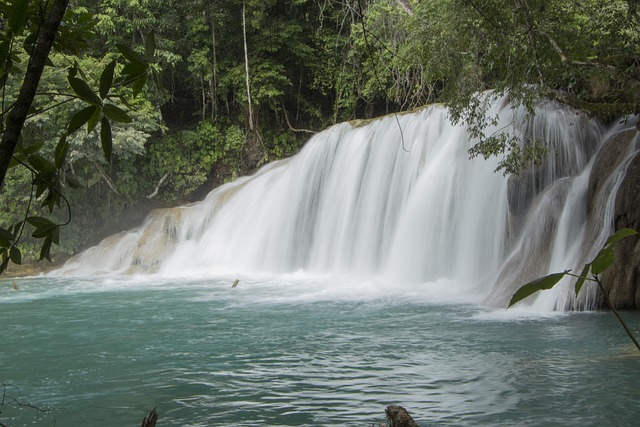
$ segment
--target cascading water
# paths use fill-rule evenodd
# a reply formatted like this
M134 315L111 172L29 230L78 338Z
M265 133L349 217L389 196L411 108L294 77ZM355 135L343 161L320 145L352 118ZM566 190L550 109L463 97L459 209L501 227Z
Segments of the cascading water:
M511 179L495 172L499 159L469 159L468 150L473 144L464 127L451 125L444 106L429 106L415 113L382 118L360 127L344 122L314 136L297 156L263 167L256 175L237 180L212 191L204 201L187 206L153 212L141 227L111 238L75 257L52 275L92 275L108 273L157 273L168 276L217 274L286 273L302 270L311 273L367 277L398 286L445 286L475 296L478 302L503 307L518 286L540 275L575 267L593 254L583 248L597 245L611 229L611 190L598 204L604 207L587 221L586 193L589 173L595 153L608 133L596 122L552 102L540 102L533 119L501 100L491 103L490 114L499 116L498 124L487 130L489 134L506 128L524 140L542 140L551 147L547 162ZM590 307L593 292L577 302L567 287L541 294L534 304L543 311L577 306Z

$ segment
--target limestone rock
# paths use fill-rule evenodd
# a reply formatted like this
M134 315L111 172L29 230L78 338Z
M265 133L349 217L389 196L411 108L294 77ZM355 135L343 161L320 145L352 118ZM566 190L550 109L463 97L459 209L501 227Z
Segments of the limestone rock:
M624 309L634 309L640 308L640 289L637 284L640 277L640 240L636 237L630 237L618 242L616 249L616 261L603 275L603 285L608 292L611 303L615 308ZM590 176L587 202L589 213L598 208L602 200L600 196L610 190L610 185L606 185L619 165L624 161L630 151L637 148L639 141L638 132L634 130L629 130L616 135L606 142L598 155ZM616 194L614 213L614 230L625 228L632 228L640 231L640 155L636 153L628 166L624 177Z

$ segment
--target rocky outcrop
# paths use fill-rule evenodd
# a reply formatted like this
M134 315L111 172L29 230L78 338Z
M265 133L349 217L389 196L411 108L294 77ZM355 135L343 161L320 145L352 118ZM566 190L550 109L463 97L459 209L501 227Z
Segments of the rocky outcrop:
M640 231L640 155L638 151L640 143L639 133L635 130L629 130L616 135L606 142L598 155L590 176L587 204L590 212L602 208L600 196L611 190L610 183L619 166L626 160L630 161L616 195L614 210L614 229L631 228ZM612 305L616 308L625 309L636 309L640 308L640 239L634 236L620 241L616 247L616 261L605 273L602 279Z

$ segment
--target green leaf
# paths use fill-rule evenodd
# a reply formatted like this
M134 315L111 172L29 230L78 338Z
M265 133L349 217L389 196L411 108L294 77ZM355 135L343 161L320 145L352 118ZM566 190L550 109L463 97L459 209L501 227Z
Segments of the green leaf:
M134 97L138 95L142 90L143 89L147 79L146 75L142 75L135 80L132 86L132 90L133 94Z
M26 23L26 19L28 7L28 1L24 0L13 0L11 7L9 11L9 28L13 34L19 34L24 27Z
M68 76L68 80L70 85L73 90L78 97L96 106L101 106L101 99L94 93L86 82L80 78Z
M144 64L145 62L144 58L141 56L130 47L126 45L122 44L117 44L116 47L125 58L130 61L135 63Z
M63 166L67 154L69 149L69 145L66 139L66 135L63 134L60 138L58 143L55 149L55 167L59 169Z
M121 72L121 75L129 76L129 78L136 78L140 76L145 75L148 68L148 65L141 63L129 63L124 66Z
M51 235L53 231L53 230L58 227L54 225L52 226L46 226L36 228L32 234L32 237L37 238L50 238Z
M50 254L50 247L51 249L52 240L50 237L46 237L41 248L39 260L45 259L45 258L50 261L51 261Z
M106 161L110 163L111 159L112 149L112 136L111 127L108 118L105 116L103 116L101 124L101 132L100 130L101 143Z
M113 83L114 69L115 71L116 61L113 61L107 65L103 71L100 78L100 87L99 91L101 100L106 98Z
M110 119L117 122L126 123L130 123L133 121L128 114L123 110L116 106L112 104L105 104L103 110L106 116Z
M0 274L4 273L6 270L7 269L10 258L5 256L2 263L0 265ZM6 250L5 253L6 255Z
M36 154L28 156L28 161L31 166L35 169L40 172L49 173L55 173L57 170L55 166L48 160L41 156Z
M155 35L154 31L151 31L148 35L145 41L145 56L147 61L153 61L155 53L156 45L155 39Z
M98 109L98 107L94 106L89 106L77 112L72 118L69 123L68 128L67 134L69 135L71 134L81 127L91 119Z
M94 113L90 118L87 123L87 132L90 133L94 130L100 120L101 114L102 109L98 108L96 108Z
M10 249L10 258L13 263L18 265L22 265L21 264L22 257L21 252L17 247L13 246Z
M555 273L535 280L526 284L519 288L517 292L513 295L511 300L508 307L510 307L520 301L534 293L538 291L552 288L556 284L570 271L568 271L561 273Z
M82 188L82 186L81 184L75 177L71 176L67 176L66 178L66 182L71 188L76 189Z
M623 238L638 234L636 230L628 228L624 228L617 231L607 239L607 241L604 246L605 248L607 247L615 244Z
M54 223L50 220L46 218L38 216L31 216L26 218L27 222L35 227L54 227L57 225Z
M588 263L584 265L582 272L575 285L575 292L577 297L584 283L587 278L588 273L589 275L589 271L591 268L591 263Z
M0 247L8 248L11 244L11 243L14 239L14 234L7 230L1 227L0 228Z
M42 140L32 144L22 149L23 152L28 155L32 154L38 151L44 146L45 142L46 141Z
M598 275L604 272L615 260L615 255L613 247L605 247L599 252L592 262L592 272L594 275Z
M50 238L54 230L58 228L58 226L47 218L36 216L31 216L26 219L27 222L35 227L35 229L32 236L36 238L41 238L45 237Z

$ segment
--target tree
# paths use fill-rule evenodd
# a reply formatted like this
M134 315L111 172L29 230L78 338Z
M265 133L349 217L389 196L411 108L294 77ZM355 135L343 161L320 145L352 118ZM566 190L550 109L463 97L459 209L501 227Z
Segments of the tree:
M9 24L3 28L0 40L0 54L3 115L1 123L2 139L0 146L0 187L4 191L4 183L8 169L19 165L28 169L33 176L31 193L23 219L0 229L0 251L2 255L0 273L4 271L10 262L21 264L22 255L18 245L28 224L34 228L32 236L43 241L40 252L40 259L49 258L51 245L59 242L59 228L71 221L71 213L68 202L62 193L65 160L69 149L68 137L86 124L88 133L99 127L100 143L107 163L111 159L113 138L112 123L130 123L132 117L118 105L117 99L123 99L113 88L131 86L134 95L140 92L148 74L155 75L155 70L149 66L155 48L152 36L147 39L145 56L141 56L124 44L118 47L126 63L120 72L120 78L114 78L117 64L115 60L106 65L100 74L98 89L93 91L76 60L68 69L67 81L70 92L61 95L67 99L59 102L55 101L36 112L32 109L46 64L56 68L51 59L52 48L78 60L95 20L83 10L67 10L68 0L57 0L41 12L39 3L15 0L0 9L0 21ZM59 129L59 139L54 151L54 160L50 161L39 152L46 142L42 140L27 145L22 138L26 120L77 99L83 107L75 112L63 129ZM34 199L40 200L42 206L51 212L63 202L67 205L67 219L59 224L45 217L31 214ZM18 94L12 103L10 89L16 79L22 80ZM23 71L18 65L26 57L28 67ZM66 184L73 185L68 179Z
M44 68L55 39L56 32L68 6L69 0L55 0L49 11L47 19L43 22L42 29L30 35L35 36L35 41L23 82L17 99L7 114L3 110L3 115L7 115L6 123L2 128L3 133L0 145L0 190L1 188L12 157L15 150L32 103ZM3 83L6 82L13 61L10 46L15 42L17 37L25 30L29 5L27 1L14 0L12 4L6 9L3 21L8 18L9 25L8 30L3 36L3 45L8 46L3 49L4 57L0 57L3 67Z

